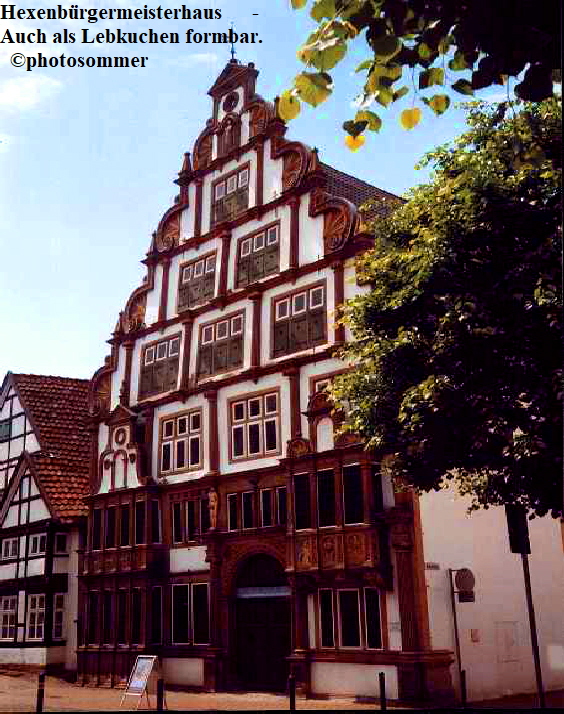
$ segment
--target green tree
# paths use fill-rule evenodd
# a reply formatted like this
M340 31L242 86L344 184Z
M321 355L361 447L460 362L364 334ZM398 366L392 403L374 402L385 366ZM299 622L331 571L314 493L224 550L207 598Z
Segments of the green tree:
M472 494L474 508L493 504L522 503L538 515L562 513L562 471L561 104L554 98L514 113L512 107L486 108L481 102L468 105L468 131L454 142L427 154L422 163L434 167L431 182L411 190L408 200L389 217L374 224L376 247L358 260L359 282L371 288L345 304L340 318L351 328L352 338L341 354L354 368L333 384L335 405L348 411L347 426L386 456L392 474L421 490L431 490L453 481L460 492Z
M318 26L298 51L298 57L309 69L296 75L293 88L280 96L279 112L283 119L290 120L299 113L301 99L315 107L332 93L333 79L328 73L343 60L351 43L366 43L366 59L359 64L356 71L364 77L360 98L362 107L354 118L343 124L349 136L347 143L352 150L362 144L364 130L380 131L381 117L367 108L376 102L385 108L410 92L414 94L412 107L401 112L401 124L409 130L420 121L421 109L415 105L416 98L438 115L449 109L450 100L445 87L466 95L525 73L515 88L518 98L536 102L552 96L553 80L560 80L561 56L560 33L560 3L548 0L533 3L528 0L467 0L463 2L436 0L314 0L290 0L294 9L310 7L310 14ZM466 70L467 79L458 74Z

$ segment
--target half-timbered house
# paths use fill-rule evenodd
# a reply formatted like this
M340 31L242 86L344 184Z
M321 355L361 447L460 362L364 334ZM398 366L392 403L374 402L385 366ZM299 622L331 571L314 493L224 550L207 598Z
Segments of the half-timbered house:
M0 394L0 470L3 475L3 495L0 507L0 660L1 664L46 666L52 669L76 671L76 631L78 552L85 534L87 509L82 499L88 487L89 437L86 429L88 381L47 376L7 373Z
M372 198L372 210L384 213L398 198L321 162L317 150L285 138L286 129L274 106L255 92L256 68L230 60L210 90L212 114L181 166L178 199L161 219L144 260L148 272L142 285L133 292L115 326L110 356L92 379L89 405L92 423L88 540L81 564L78 663L81 682L117 684L124 681L138 652L160 654L167 682L215 690L238 687L283 690L291 667L304 694L375 694L378 671L386 672L389 697L449 696L451 652L430 649L418 512L410 493L396 495L381 471L378 454L365 451L356 438L335 438L336 416L323 391L331 378L346 367L334 354L347 336L344 326L335 324L336 307L362 288L355 283L354 256L371 245L359 206Z

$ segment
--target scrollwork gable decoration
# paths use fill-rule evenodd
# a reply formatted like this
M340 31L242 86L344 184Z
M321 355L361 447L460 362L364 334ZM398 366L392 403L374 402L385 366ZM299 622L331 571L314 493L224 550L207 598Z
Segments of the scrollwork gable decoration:
M320 214L324 215L324 223L323 234L325 255L339 251L356 234L360 227L359 210L349 201L343 198L331 196L319 188L311 192L309 211L310 218Z
M172 249L178 245L180 241L180 216L183 206L179 204L170 208L165 214L161 220L156 233L156 248L159 253L163 253Z
M248 109L250 113L250 132L249 130L250 139L265 132L268 124L275 116L274 106L257 96L249 106Z
M88 399L89 412L92 417L103 417L109 413L111 401L111 376L114 371L117 364L117 345L112 345L112 354L105 358L105 364L95 372L90 383Z
M195 144L193 153L195 170L205 170L210 164L212 160L213 140L213 135L211 130L209 127L200 135Z
M135 487L139 484L145 485L147 481L146 475L142 471L143 457L142 450L145 446L138 442L137 434L139 416L121 404L113 412L106 421L109 428L107 444L99 459L99 479L96 490L98 491L106 475L110 490Z
M283 191L287 191L299 185L308 170L310 151L305 145L299 142L290 142L275 136L271 143L271 159L283 158L282 185Z
M297 437L287 442L286 454L288 458L298 458L306 455L312 453L312 449L309 440L301 437Z
M154 288L154 266L151 262L148 266L148 271L143 280L143 284L135 289L131 294L122 313L120 313L121 330L122 334L130 334L146 327L145 320L147 293Z

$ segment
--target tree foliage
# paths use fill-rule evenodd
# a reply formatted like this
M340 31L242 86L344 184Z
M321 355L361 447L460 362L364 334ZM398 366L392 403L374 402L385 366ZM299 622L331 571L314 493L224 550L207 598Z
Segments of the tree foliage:
M487 108L482 102L468 105L468 131L454 142L427 154L422 164L434 167L431 183L413 189L407 201L390 216L375 224L375 248L358 259L358 280L371 289L347 302L340 318L350 327L352 338L341 354L354 368L334 382L333 395L336 405L348 411L347 429L359 433L385 456L393 474L419 489L432 490L454 480L460 492L473 494L473 507L520 502L538 515L562 513L562 479L561 106L555 98L536 105L527 104L515 115L512 107Z
M381 121L377 114L367 108L375 103L385 108L410 92L437 115L449 109L450 97L444 92L447 87L463 95L472 95L475 90L506 83L507 78L525 74L515 88L517 96L524 100L540 101L552 95L553 79L560 77L560 4L549 0L532 3L528 0L467 0L463 2L439 0L313 0L290 0L294 9L308 8L318 27L298 50L298 57L309 69L296 76L293 88L282 95L279 110L283 119L290 120L300 112L300 99L315 107L329 97L332 91L332 78L328 73L346 56L350 43L365 40L367 57L355 70L365 78L360 96L360 111L343 125L349 136L357 137L367 130L379 132ZM404 128L413 128L421 119L421 109L414 106L402 112L401 121ZM459 76L466 69L467 77Z

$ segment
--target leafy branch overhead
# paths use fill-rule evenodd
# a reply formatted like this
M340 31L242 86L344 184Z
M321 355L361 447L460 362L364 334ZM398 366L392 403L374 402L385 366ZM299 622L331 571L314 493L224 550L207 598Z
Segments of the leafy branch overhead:
M561 104L554 98L538 104L527 104L517 113L505 106L487 109L474 102L467 116L469 130L451 145L441 146L423 160L435 168L432 181L413 190L407 201L386 218L374 221L375 247L357 261L357 280L371 289L345 303L341 319L351 329L352 338L340 354L353 368L334 382L332 392L336 406L348 414L345 428L361 435L385 460L394 475L421 490L440 488L443 479L455 481L460 492L473 496L475 507L521 502L538 515L561 515L563 494L562 363Z
M509 78L524 74L514 91L520 99L537 102L552 96L553 80L560 79L559 3L546 1L534 4L526 0L469 0L462 2L437 0L290 0L294 9L308 8L317 28L297 51L298 58L309 68L296 76L293 87L280 96L279 113L288 122L300 112L301 100L315 107L331 96L333 84L330 72L344 59L351 43L365 41L367 58L357 66L356 72L363 77L363 85L358 99L359 111L343 125L349 137L356 140L367 130L379 132L381 119L367 108L376 103L385 108L412 92L413 106L403 111L400 120L404 128L411 129L420 122L422 112L414 103L419 101L439 116L450 106L449 89L465 96L492 85L503 85ZM350 148L358 148L359 142L349 141ZM465 70L469 78L459 76ZM420 94L430 90L430 96Z

